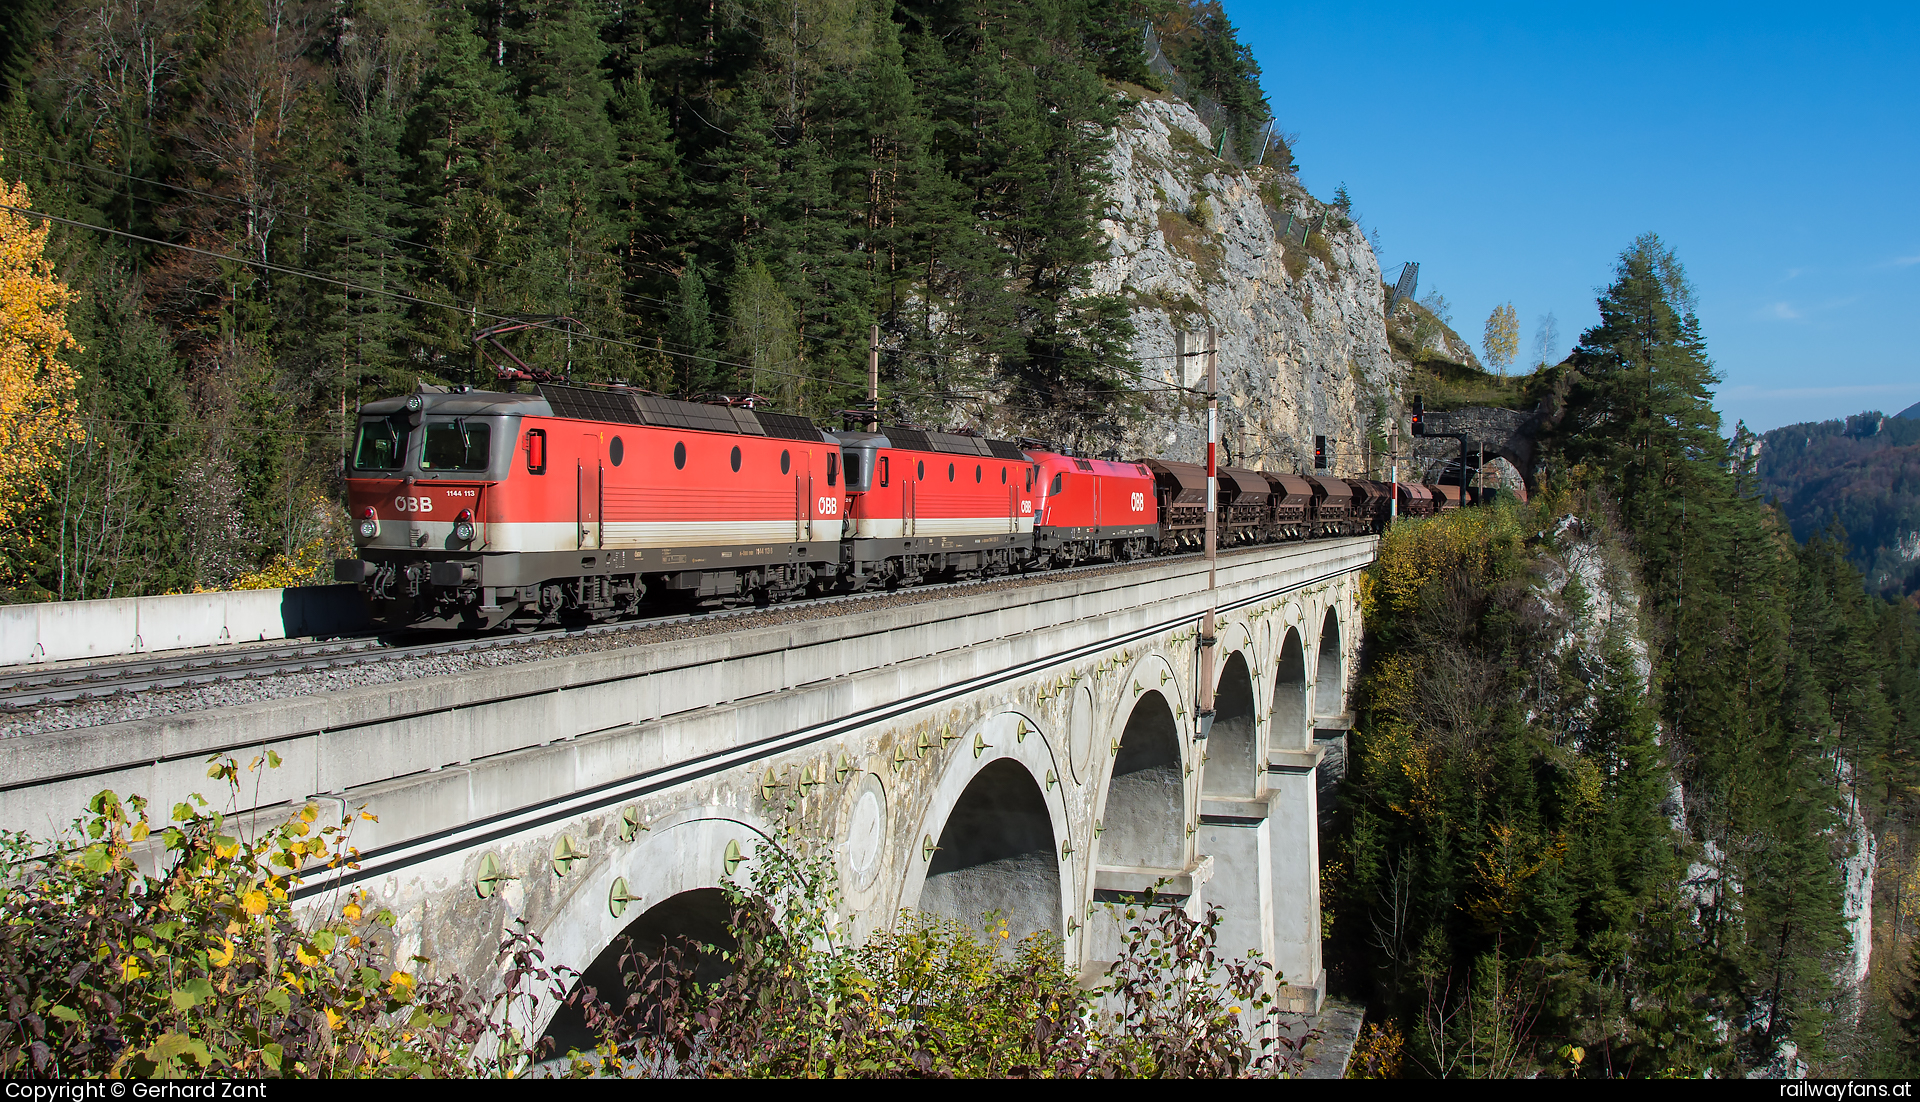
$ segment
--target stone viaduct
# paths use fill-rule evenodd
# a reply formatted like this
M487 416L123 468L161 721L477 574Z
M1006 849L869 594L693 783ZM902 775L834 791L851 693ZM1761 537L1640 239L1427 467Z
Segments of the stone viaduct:
M266 818L311 801L346 816L363 807L378 817L353 827L361 865L348 882L313 878L302 891L310 906L331 906L351 883L396 913L400 949L471 977L491 974L498 942L517 919L542 940L549 959L607 982L618 936L720 935L722 878L744 877L766 841L833 855L843 921L862 934L912 906L971 922L997 909L1015 930L1059 933L1070 964L1092 975L1118 954L1118 929L1103 904L1160 885L1160 905L1223 905L1222 950L1260 952L1284 972L1286 1005L1312 1013L1326 994L1320 951L1316 774L1328 742L1347 728L1345 690L1359 635L1358 572L1374 559L1374 539L1350 538L1225 552L1210 597L1205 564L1190 558L1066 576L1017 587L981 586L910 604L849 605L843 615L744 618L739 629L450 675L10 740L8 778L0 784L0 826L47 833L103 788L147 795L158 808L208 787L207 758L276 751L285 764L262 774L237 811ZM1218 606L1216 719L1205 738L1195 724L1201 614Z

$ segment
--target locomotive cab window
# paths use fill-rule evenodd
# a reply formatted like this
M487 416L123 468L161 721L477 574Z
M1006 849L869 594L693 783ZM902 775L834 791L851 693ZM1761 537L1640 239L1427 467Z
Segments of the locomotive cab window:
M420 463L421 470L485 471L490 466L490 426L484 423L457 419L449 422L430 423L426 428Z
M404 464L409 433L405 426L385 418L362 421L353 464L357 470L384 471L399 470Z
M839 454L835 452L829 452L826 457L827 469L827 486L832 487L837 485Z
M1055 495L1061 493L1063 484L1063 473L1056 473L1053 477L1049 493Z
M848 489L858 488L861 481L861 463L859 453L850 451L845 454L845 465Z
M878 484L882 487L890 486L890 468L889 457L881 456L878 461Z
M527 434L526 449L528 473L538 475L544 474L546 463L546 432L542 429L530 429Z

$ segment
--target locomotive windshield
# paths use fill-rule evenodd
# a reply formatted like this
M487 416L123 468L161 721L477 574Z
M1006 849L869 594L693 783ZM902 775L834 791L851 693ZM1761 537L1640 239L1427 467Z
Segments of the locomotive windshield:
M457 419L453 421L427 424L420 464L422 470L486 471L490 464L490 427L484 422Z
M360 470L387 471L399 470L404 464L409 433L406 427L387 418L363 420L355 453L354 466Z

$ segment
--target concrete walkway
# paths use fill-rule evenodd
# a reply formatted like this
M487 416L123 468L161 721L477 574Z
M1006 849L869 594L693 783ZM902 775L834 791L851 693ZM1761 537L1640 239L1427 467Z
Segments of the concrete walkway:
M1347 1067L1357 1043L1365 1014L1364 1006L1341 998L1329 997L1319 1014L1304 1021L1301 1034L1316 1029L1320 1034L1308 1042L1305 1052L1305 1066L1300 1077L1306 1079L1340 1079L1345 1077Z

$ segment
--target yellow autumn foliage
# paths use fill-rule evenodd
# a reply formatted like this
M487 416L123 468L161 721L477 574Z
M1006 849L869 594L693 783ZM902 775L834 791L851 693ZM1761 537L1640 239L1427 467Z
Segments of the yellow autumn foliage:
M1468 908L1490 933L1499 931L1516 911L1525 894L1527 882L1549 867L1564 860L1569 846L1564 834L1542 837L1505 823L1491 825L1487 842L1475 857L1474 870L1477 890L1468 902Z
M296 549L292 555L281 554L261 570L239 576L232 580L226 588L233 590L288 588L312 584L331 562L331 553L324 539L317 538Z
M25 185L0 182L0 524L11 525L49 492L49 474L61 463L64 451L83 436L78 419L77 374L62 355L82 351L67 326L65 310L75 297L45 257L48 228L9 208L31 208L31 196Z
M1431 520L1396 525L1382 538L1376 563L1366 578L1364 594L1368 611L1401 612L1412 610L1423 588L1440 574L1460 566L1484 564L1493 554L1495 533L1491 530L1505 519L1504 510L1477 508L1456 510Z

